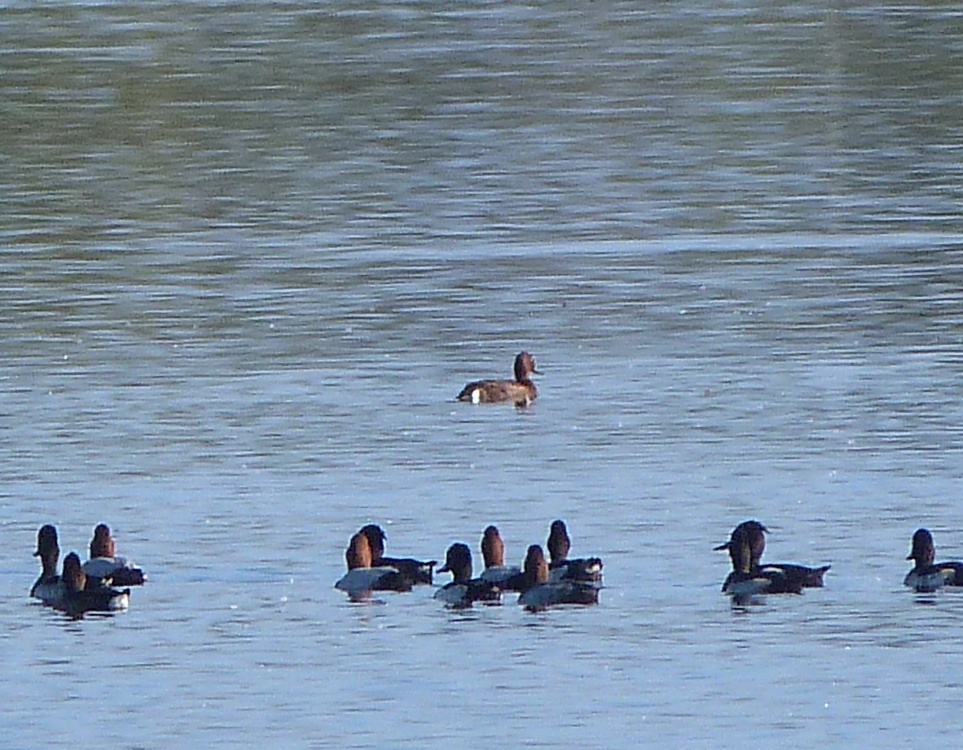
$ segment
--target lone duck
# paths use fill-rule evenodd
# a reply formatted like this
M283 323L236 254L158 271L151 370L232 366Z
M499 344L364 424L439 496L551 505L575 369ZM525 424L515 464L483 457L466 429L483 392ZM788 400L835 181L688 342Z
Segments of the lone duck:
M904 584L919 593L930 593L944 586L963 586L963 562L953 561L935 563L935 546L932 535L926 528L920 528L913 534L911 551L906 560L915 560L915 566L905 577Z
M443 601L452 608L469 608L475 602L495 603L501 601L501 591L495 584L480 578L472 578L472 565L471 552L468 546L462 543L455 543L448 548L444 565L438 572L450 572L454 580L435 592L434 598Z
M715 550L729 550L731 557L733 543L744 539L748 544L750 552L750 566L753 573L761 569L768 571L778 571L787 581L786 586L790 589L824 587L824 575L832 566L828 565L813 568L797 564L781 563L761 563L761 558L765 550L765 534L769 531L763 524L755 520L750 520L739 524L733 531L728 542L716 547Z
M531 374L541 374L536 368L536 364L532 355L524 351L518 354L514 361L514 372L515 380L481 380L468 383L457 396L457 400L475 403L501 403L510 402L520 406L527 406L537 398L537 389L531 378Z
M531 545L527 551L523 572L525 579L524 589L518 599L518 604L525 607L528 611L538 611L551 606L566 604L589 605L598 604L599 588L596 583L565 579L554 581L549 581L549 564L540 545Z

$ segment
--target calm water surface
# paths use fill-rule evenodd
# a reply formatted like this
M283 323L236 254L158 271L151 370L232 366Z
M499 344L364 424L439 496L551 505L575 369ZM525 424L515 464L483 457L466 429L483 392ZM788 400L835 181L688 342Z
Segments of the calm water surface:
M0 345L0 521L6 553L0 562L0 646L4 741L11 747L628 747L905 747L912 742L953 749L960 738L962 593L917 598L901 588L912 530L926 524L945 555L963 557L963 216L963 15L951 7L907 4L857 11L831 4L423 3L6 3L0 15ZM512 603L453 614L437 605L428 588L352 605L334 588L349 535L369 520L386 526L389 552L439 558L455 539L477 547L484 526L497 522L516 563L557 516L568 520L576 552L606 559L601 606L528 615ZM57 523L63 550L84 550L101 520L151 578L122 616L71 621L29 600L37 527ZM768 559L833 564L825 588L735 611L719 591L728 560L713 551L737 522L753 516L770 526ZM469 378L506 375L522 347L539 359L541 397L532 409L472 407L452 400Z

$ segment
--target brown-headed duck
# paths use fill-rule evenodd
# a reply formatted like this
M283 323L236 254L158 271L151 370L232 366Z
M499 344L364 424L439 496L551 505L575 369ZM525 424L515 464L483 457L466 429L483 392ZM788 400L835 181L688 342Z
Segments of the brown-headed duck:
M493 583L477 578L472 579L472 563L471 552L468 546L462 543L455 543L447 550L445 563L438 572L451 572L453 580L435 592L434 598L444 602L451 608L467 608L472 606L473 602L498 603L501 598L501 590Z
M505 546L497 526L491 525L485 529L481 542L481 550L485 565L485 569L480 576L481 580L494 584L503 590L520 591L524 583L521 567L515 566L505 566Z
M904 584L919 593L931 593L945 586L963 586L963 562L951 561L935 563L935 544L931 533L926 528L920 528L913 534L911 551L906 559L915 561L915 566L905 577Z
M542 374L537 370L533 356L524 350L516 356L514 363L515 380L482 380L468 383L457 396L457 400L475 403L513 403L519 406L527 406L537 398L537 389L531 378L531 374Z
M102 523L95 526L94 535L89 548L91 558L82 566L87 577L99 579L106 584L121 586L143 585L146 580L144 571L125 558L116 556L116 543L111 534L110 527Z
M769 531L763 524L755 520L750 520L741 523L731 532L730 541L715 548L716 551L729 550L731 558L734 544L747 544L749 548L750 572L754 574L759 571L771 573L773 582L769 593L800 593L796 589L823 587L825 574L832 566L810 567L796 564L780 563L761 563L761 558L765 550L765 534ZM741 557L742 551L736 550L737 555ZM775 591L783 588L787 591Z
M348 571L334 586L338 589L344 591L353 599L364 598L372 591L389 591L406 592L411 590L412 582L393 567L372 567L373 556L368 538L363 532L357 532L351 539L345 555Z
M564 579L550 582L549 564L540 545L533 545L528 548L523 570L526 581L526 585L518 600L518 604L523 606L530 611L537 611L552 606L566 604L589 605L598 603L599 585L593 582Z
M30 590L30 596L39 600L49 606L55 606L59 603L63 602L66 594L66 587L62 578L57 571L60 553L57 530L54 526L48 524L41 527L38 532L37 550L33 553L34 557L39 557L42 565L42 573Z
M601 582L603 563L599 557L569 559L568 556L572 543L563 520L554 520L551 525L549 537L546 544L550 559L549 567L550 573L550 580L573 580L587 582Z
M360 533L365 535L368 540L371 550L373 567L390 567L396 569L401 575L410 580L412 584L426 584L431 585L433 581L433 570L437 560L424 561L408 558L385 557L384 550L386 535L382 528L376 524L369 524L361 528Z

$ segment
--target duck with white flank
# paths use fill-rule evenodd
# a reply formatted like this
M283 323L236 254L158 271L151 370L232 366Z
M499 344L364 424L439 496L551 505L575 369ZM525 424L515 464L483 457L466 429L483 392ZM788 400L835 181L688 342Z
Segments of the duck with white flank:
M550 558L549 568L551 581L566 580L601 583L603 563L599 557L569 559L568 555L571 548L571 542L566 525L563 520L555 520L551 525L547 545Z
M53 525L46 524L40 528L38 534L37 549L32 555L40 558L42 569L41 575L33 585L30 591L30 596L38 599L46 605L51 606L56 606L64 601L66 594L66 587L57 569L60 553L57 530Z
M906 559L915 561L915 566L905 577L904 584L919 593L931 593L945 586L963 586L963 562L955 561L950 561L935 563L935 544L931 533L926 528L920 528L913 535L911 552Z
M779 568L760 567L753 564L751 538L749 534L737 528L729 542L720 548L728 549L733 569L723 583L722 592L731 595L734 603L740 605L750 604L753 597L761 594L802 593L801 581L789 577Z
M749 547L750 571L754 574L760 570L767 571L772 574L773 588L786 588L783 592L773 590L769 593L797 593L803 588L818 588L824 586L824 575L832 566L810 567L792 563L762 563L761 559L766 546L765 534L769 531L763 524L755 520L750 520L741 523L731 532L730 541L715 548L716 551L729 550L732 557L733 544L747 543ZM779 576L785 579L784 583L775 582ZM736 553L741 556L741 551L737 549Z
M412 586L411 580L402 575L396 568L384 566L380 567L372 567L372 553L368 537L361 531L352 536L345 554L348 572L336 582L335 587L347 593L354 601L366 598L374 591L387 591L406 592L411 590Z
M90 578L95 578L107 584L118 586L126 586L143 585L147 579L144 571L125 558L116 556L116 543L108 526L102 523L97 525L94 530L94 535L89 548L90 559L83 564L84 573Z
M451 608L469 608L475 602L496 603L501 601L501 590L494 584L479 578L472 578L472 562L470 548L462 543L454 543L447 551L445 565L437 572L450 572L454 580L435 592L434 598L444 602Z
M119 590L105 585L95 580L88 580L81 565L79 556L73 552L64 559L63 575L66 591L64 600L52 606L77 619L87 612L115 612L128 610L129 604L130 588Z
M424 561L411 558L384 557L384 551L386 535L382 528L375 524L369 524L363 527L360 531L368 540L371 551L373 567L390 567L396 570L414 585L421 584L431 585L433 581L433 570L438 561L434 560Z
M599 588L597 583L567 579L549 581L549 564L540 545L533 545L528 548L523 571L526 581L524 589L517 602L530 611L537 611L553 606L565 604L590 605L598 603Z

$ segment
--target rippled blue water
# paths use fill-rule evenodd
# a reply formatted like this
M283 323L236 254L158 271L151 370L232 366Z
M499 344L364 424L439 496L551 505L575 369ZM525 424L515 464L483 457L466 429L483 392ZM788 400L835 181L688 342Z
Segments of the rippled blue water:
M811 746L954 747L960 732L957 626L963 613L963 593L918 598L901 588L912 530L928 525L945 556L963 556L961 371L963 367L962 15L951 9L905 6L860 11L809 6L425 3L9 5L0 20L3 103L0 313L0 516L7 553L0 565L0 690L10 747L438 747ZM439 558L456 539L477 550L483 527L496 522L516 563L557 516L568 520L576 554L601 554L606 572L600 607L527 614L513 604L449 613L424 589L354 605L334 589L349 536L369 520L386 526L389 553ZM151 578L122 616L71 621L28 600L37 527L57 523L63 550L84 550L101 520ZM834 564L825 588L735 611L719 591L728 560L712 551L738 522L753 516L771 527L767 559ZM520 348L536 354L541 397L531 409L471 407L452 398L470 378L507 375Z

